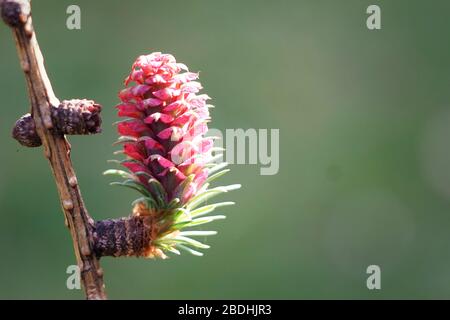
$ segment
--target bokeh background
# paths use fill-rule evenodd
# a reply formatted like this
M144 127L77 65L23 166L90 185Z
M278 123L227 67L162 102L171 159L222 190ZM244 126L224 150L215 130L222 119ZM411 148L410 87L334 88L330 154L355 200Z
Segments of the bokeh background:
M132 191L108 186L111 179L102 175L114 150L117 95L134 59L140 54L159 51L172 53L194 71L201 70L201 81L214 105L212 127L220 129L233 128L280 128L280 170L276 176L260 176L259 165L232 165L232 172L222 179L222 183L241 183L243 188L221 198L236 201L238 205L223 209L229 219L213 223L220 234L207 240L213 247L201 258L186 255L162 261L127 258L102 260L109 298L170 299L209 299L410 298L450 298L450 80L449 1L367 1L363 0L279 1L247 0L213 1L202 0L134 1L34 0L33 18L54 90L60 98L91 98L103 104L103 134L89 137L70 137L73 160L87 207L96 220L127 215L135 195ZM14 121L29 108L23 75L19 66L10 30L0 25L0 298L52 298L83 299L83 291L66 289L66 267L75 263L71 240L65 227L50 169L40 150L22 148L9 136ZM377 3L382 9L382 30L370 32L366 26L366 7ZM369 291L366 287L366 267L372 264L380 265L382 272L382 290ZM82 30L67 30L66 9L71 3L81 6Z

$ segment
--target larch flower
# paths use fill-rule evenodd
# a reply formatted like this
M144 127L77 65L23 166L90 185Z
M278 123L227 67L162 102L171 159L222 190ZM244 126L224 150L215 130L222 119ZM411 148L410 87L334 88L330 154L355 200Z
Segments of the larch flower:
M216 234L211 231L183 231L187 228L226 218L222 215L208 216L216 207L234 204L232 201L200 206L204 201L218 194L239 188L240 185L209 188L209 182L229 171L226 167L226 163L215 163L221 156L213 146L213 138L205 136L208 130L207 124L210 120L209 110L212 106L206 103L210 98L205 94L198 94L202 87L198 81L198 73L190 72L184 64L178 63L172 55L157 52L138 57L124 83L126 87L118 94L121 102L117 107L119 117L125 118L117 123L117 129L120 136L117 143L122 144L121 152L127 157L119 163L128 170L108 170L104 174L118 174L126 180L112 184L130 187L140 192L143 196L133 202L133 216L149 217L152 232L145 255L149 257L159 256L165 259L167 251L179 254L179 248L184 249L195 255L203 255L195 249L209 247L204 244L189 237Z

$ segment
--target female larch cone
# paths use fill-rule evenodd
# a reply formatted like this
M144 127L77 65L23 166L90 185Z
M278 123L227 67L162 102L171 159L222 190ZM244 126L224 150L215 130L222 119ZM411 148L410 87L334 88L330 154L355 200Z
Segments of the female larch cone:
M126 118L118 123L119 143L123 144L122 152L128 157L120 163L130 171L110 170L106 173L117 174L127 179L117 184L127 186L139 191L145 196L134 201L133 216L151 216L154 222L151 242L154 249L150 255L165 257L163 251L179 252L174 247L180 247L196 254L188 246L205 248L207 246L184 236L179 230L185 227L209 222L224 216L203 217L201 221L194 221L191 210L211 196L237 187L208 189L207 176L223 168L226 164L214 164L217 154L214 158L213 138L204 136L208 130L207 123L210 119L209 110L211 106L206 103L209 98L206 94L198 94L202 87L198 81L198 73L189 72L185 64L177 63L173 55L156 52L138 57L132 66L131 72L123 84L128 87L119 92L121 102L117 107L119 117ZM199 215L211 212L210 207L204 212L194 211ZM227 171L222 170L219 175Z
M136 84L121 91L119 95L122 102L118 107L118 116L132 118L118 124L118 131L122 136L130 137L130 141L123 144L123 152L133 160L122 163L134 174L141 173L139 179L148 191L156 196L148 178L156 179L161 185L165 193L162 200L166 203L181 195L182 183L192 174L194 179L187 185L188 189L179 200L184 204L194 195L206 179L208 174L204 165L211 157L212 139L203 137L208 128L206 123L209 119L209 111L205 101L210 98L206 95L197 95L202 86L196 81L198 74L190 72L179 73L187 68L183 65L176 62L174 57L167 54L154 53L150 55L139 57L133 65L131 73L125 80L126 85L132 82Z

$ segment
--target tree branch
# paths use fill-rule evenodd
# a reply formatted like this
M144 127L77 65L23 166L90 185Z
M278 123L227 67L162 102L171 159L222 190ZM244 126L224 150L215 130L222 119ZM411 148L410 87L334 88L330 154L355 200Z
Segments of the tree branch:
M50 108L59 106L59 101L54 94L44 66L43 59L32 24L30 4L29 0L0 0L1 13L4 20L12 29L14 36L21 66L25 74L31 106L31 112L37 133L43 144L45 156L49 161L54 176L66 222L72 236L76 259L81 271L81 277L87 299L106 299L103 281L102 270L94 250L94 241L93 236L94 222L85 208L76 177L70 158L70 146L64 136L52 130L53 124Z

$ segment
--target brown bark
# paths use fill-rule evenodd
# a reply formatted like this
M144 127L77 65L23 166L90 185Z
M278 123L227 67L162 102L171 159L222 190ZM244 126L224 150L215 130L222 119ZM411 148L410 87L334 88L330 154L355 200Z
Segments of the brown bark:
M31 112L37 133L42 142L44 149L44 153L50 164L55 180L66 222L72 236L76 259L81 271L81 278L87 299L106 299L103 281L103 273L94 250L94 241L93 236L94 222L86 210L78 185L77 180L70 158L70 146L63 135L56 134L52 131L53 123L50 109L59 105L59 101L54 94L44 66L43 59L32 24L30 4L28 0L0 0L1 15L3 19L12 29L21 65L25 75L31 106Z

